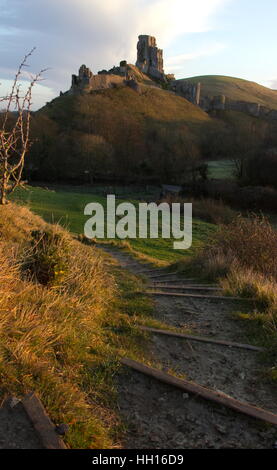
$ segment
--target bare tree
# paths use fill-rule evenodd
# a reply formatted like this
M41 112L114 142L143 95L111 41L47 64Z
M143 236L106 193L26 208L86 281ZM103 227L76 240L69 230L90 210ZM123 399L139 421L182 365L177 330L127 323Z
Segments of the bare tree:
M21 85L19 82L26 67L28 67L27 61L34 51L35 47L25 56L16 73L10 93L6 96L0 98L0 105L3 104L3 110L0 115L0 205L7 204L7 196L13 192L18 186L22 184L22 174L24 167L26 155L31 145L30 138L30 123L32 99L32 92L36 83L41 80L42 75L45 70L41 70L37 75L30 75L29 85L26 92L21 92Z

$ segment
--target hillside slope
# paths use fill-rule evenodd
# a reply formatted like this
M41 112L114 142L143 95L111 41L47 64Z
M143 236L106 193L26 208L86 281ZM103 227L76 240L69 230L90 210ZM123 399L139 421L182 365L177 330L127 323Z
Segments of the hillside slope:
M127 87L102 90L82 95L66 95L55 99L39 111L38 114L44 113L61 124L64 123L63 118L72 119L68 112L74 112L75 114L88 113L92 116L105 111L107 106L112 118L117 117L123 119L125 114L129 117L134 116L142 120L151 119L176 123L182 120L183 124L190 124L209 120L208 115L195 105L171 92L155 87L143 86L141 94L134 91ZM60 113L67 113L63 117Z
M185 171L184 162L201 154L201 141L204 126L213 125L213 120L201 109L171 92L157 88L142 85L139 93L127 87L108 89L81 95L64 95L54 100L35 114L33 125L34 132L39 139L38 145L34 145L32 152L32 165L40 169L43 179L82 179L85 173L91 178L104 176L112 179L125 177L133 180L141 175L150 179L169 181Z
M189 78L182 80L195 83L201 82L201 92L202 96L209 96L226 95L227 98L237 101L244 101L256 103L260 103L262 105L273 109L277 109L277 91L265 87L254 82L232 77L211 75L212 76L201 76Z

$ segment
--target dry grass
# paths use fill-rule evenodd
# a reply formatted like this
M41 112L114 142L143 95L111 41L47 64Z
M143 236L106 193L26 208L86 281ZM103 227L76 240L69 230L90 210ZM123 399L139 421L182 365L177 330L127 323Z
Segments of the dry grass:
M83 246L74 241L71 253L69 273L59 289L48 289L36 283L22 279L20 265L16 265L7 255L6 243L1 240L0 249L1 262L0 273L1 299L0 308L0 362L1 388L11 393L23 395L31 390L36 390L51 413L53 421L72 423L71 432L67 439L72 446L84 446L103 447L111 445L104 427L106 411L96 404L92 407L94 392L91 383L85 389L81 388L84 365L92 364L92 359L89 355L90 348L98 348L100 355L104 348L100 333L102 316L108 302L112 301L115 287L114 281L107 273L99 256L92 250L89 259ZM23 219L26 220L26 210L22 210ZM18 241L21 246L21 232ZM116 419L111 416L108 421ZM10 233L9 226L6 234ZM29 219L33 217L29 213Z
M221 225L206 245L185 267L192 270L198 269L203 277L210 279L217 279L222 276L228 274L230 270L247 269L263 275L270 280L277 280L277 233L268 220L263 216L259 216L254 214L246 218L239 216L233 219L231 223L227 225Z
M101 252L96 248L83 245L77 241L71 239L68 271L59 286L46 287L22 275L22 268L17 259L21 259L26 247L30 248L30 229L40 229L55 230L24 208L11 205L0 208L1 234L0 245L0 365L1 395L8 393L20 397L31 391L36 391L42 400L54 423L70 423L70 431L66 438L68 445L74 448L111 448L119 445L117 436L119 421L115 407L116 395L113 378L119 367L119 354L136 354L137 347L136 340L143 335L136 331L130 315L139 315L139 309L125 301L125 310L122 314L122 298L119 294L120 289L111 273L112 267ZM128 281L128 295L135 289L137 283ZM151 306L143 304L143 299L139 299L146 315ZM125 282L122 274L121 283ZM116 328L122 329L117 333Z
M236 215L235 211L221 201L218 201L214 199L206 198L197 199L193 198L185 198L179 197L168 195L170 196L165 197L162 202L166 202L170 204L174 203L178 203L182 204L187 203L192 203L193 215L194 218L198 218L207 222L215 224L228 224L232 222Z
M268 351L269 367L268 374L273 380L277 380L277 282L260 273L255 272L251 269L244 269L238 266L233 265L226 278L221 280L221 284L227 294L238 295L244 297L251 297L256 299L255 308L249 313L237 313L237 317L243 320L246 320L249 327L249 333L251 340L266 347Z
M247 218L238 217L228 226L222 226L216 236L214 246L219 247L224 255L232 254L239 261L240 265L262 274L269 278L277 279L277 233L268 220L263 216L254 215Z

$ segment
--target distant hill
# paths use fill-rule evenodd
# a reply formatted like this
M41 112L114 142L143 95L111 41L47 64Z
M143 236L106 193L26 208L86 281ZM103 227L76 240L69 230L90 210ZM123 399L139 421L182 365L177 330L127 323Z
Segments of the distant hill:
M182 181L190 161L196 161L201 155L201 143L206 127L221 126L201 109L183 98L169 91L154 86L146 86L142 81L140 93L128 87L117 87L89 93L72 95L66 94L55 99L35 114L32 128L37 139L32 149L32 157L30 161L33 175L40 179L48 180L82 180L85 174L87 179L107 178L134 181L141 179L151 181Z
M200 76L183 79L185 81L196 83L201 82L201 96L211 96L224 95L231 100L242 101L257 103L272 109L277 109L277 91L268 88L253 82L242 79L232 77L212 75L210 76Z
M65 94L53 100L32 116L33 144L26 168L26 176L28 180L75 182L93 183L99 181L107 181L125 183L143 182L147 184L153 183L182 184L197 171L201 173L201 160L231 159L236 155L247 154L262 147L274 148L277 144L277 136L276 122L251 116L246 113L235 111L219 111L209 114L183 97L160 87L133 67L134 72L139 83L139 89L133 89L128 86L116 86L87 93ZM277 109L277 92L244 80L227 77L208 76L206 77L194 77L188 81L202 81L202 94L212 96L224 94L231 99L253 102L259 102L267 107Z

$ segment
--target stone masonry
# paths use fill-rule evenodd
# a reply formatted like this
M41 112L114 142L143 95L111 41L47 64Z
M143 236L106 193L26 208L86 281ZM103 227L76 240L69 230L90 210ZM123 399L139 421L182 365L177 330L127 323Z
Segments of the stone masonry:
M152 36L144 35L140 35L139 40L137 46L137 59L136 66L145 74L156 79L165 80L164 70L163 55L163 51L157 47L156 38Z
M201 83L196 84L186 81L179 80L175 80L170 83L170 87L172 91L181 96L182 96L189 101L198 106L200 105L201 89Z

